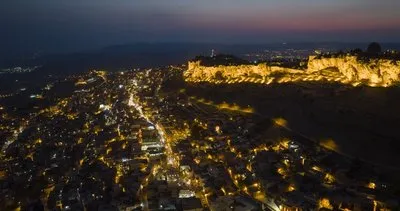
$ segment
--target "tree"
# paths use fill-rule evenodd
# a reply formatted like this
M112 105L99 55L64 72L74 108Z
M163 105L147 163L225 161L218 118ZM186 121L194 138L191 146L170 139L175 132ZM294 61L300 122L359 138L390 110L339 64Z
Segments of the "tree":
M368 54L369 53L376 54L381 53L382 49L380 44L376 42L371 42L373 43L370 43L367 49Z
M357 48L353 50L351 50L352 55L353 54L359 54L363 52L362 50L363 49Z

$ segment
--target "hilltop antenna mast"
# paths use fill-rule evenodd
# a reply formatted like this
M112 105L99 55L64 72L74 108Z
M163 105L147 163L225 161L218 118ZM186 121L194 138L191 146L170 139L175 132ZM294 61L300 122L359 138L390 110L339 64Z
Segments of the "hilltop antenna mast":
M215 57L215 50L213 48L211 51L211 58Z

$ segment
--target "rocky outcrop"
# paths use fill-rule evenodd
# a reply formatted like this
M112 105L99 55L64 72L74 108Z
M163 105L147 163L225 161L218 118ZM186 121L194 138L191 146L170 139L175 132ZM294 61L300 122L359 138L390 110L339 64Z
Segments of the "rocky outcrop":
M264 63L265 64L249 65L227 66L222 65L211 67L201 66L199 61L193 62L188 62L188 69L184 74L186 78L197 79L212 79L216 78L220 79L223 78L227 78L234 79L232 78L253 77L266 77L275 72L290 73L296 73L303 72L300 70L291 69L272 66L268 66Z
M264 83L268 84L272 82L283 83L299 81L334 81L353 85L364 84L372 86L390 86L396 84L400 81L400 61L395 62L391 60L379 60L377 59L366 62L359 61L356 56L345 56L330 58L318 58L315 56L310 56L308 63L308 68L304 70L293 69L274 66L269 66L265 64L229 66L216 66L208 67L200 65L200 61L189 62L188 69L184 74L186 80L197 82L204 81L220 83L227 82L231 83L242 82Z
M350 81L356 82L356 81L371 85L378 86L389 86L398 83L400 80L400 61L396 61L380 59L373 59L367 62L363 62L358 60L356 56L347 56L332 58L318 58L318 59L314 56L310 56L308 63L307 73L314 73L329 68L336 69Z

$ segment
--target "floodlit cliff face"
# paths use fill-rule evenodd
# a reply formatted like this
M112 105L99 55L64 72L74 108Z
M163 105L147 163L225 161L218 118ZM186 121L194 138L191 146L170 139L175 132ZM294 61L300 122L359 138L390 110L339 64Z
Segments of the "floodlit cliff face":
M205 81L215 83L234 83L247 82L267 84L272 83L283 83L301 81L332 81L355 85L363 84L373 86L379 86L384 87L393 85L399 83L400 79L400 61L394 62L390 60L372 60L368 62L362 62L358 60L356 56L346 56L334 58L317 58L311 55L308 62L308 68L305 70L300 70L273 66L269 66L265 64L251 65L225 66L215 66L211 67L201 66L199 61L193 62L189 62L188 69L184 74L185 80L189 82L200 82Z
M188 62L188 70L184 74L185 78L189 80L210 80L215 79L219 80L223 79L246 78L262 78L267 77L273 73L281 72L284 73L300 73L304 71L293 69L267 66L266 64L250 65L226 66L221 66L223 65L211 67L201 66L199 61L195 62Z
M394 62L390 60L383 60L375 59L365 63L358 61L356 56L344 56L346 57L332 58L327 58L315 59L315 57L310 57L309 59L307 72L310 73L317 72L327 68L336 68L342 74L350 81L356 81L365 83L376 86L389 86L394 84L400 81L400 61Z

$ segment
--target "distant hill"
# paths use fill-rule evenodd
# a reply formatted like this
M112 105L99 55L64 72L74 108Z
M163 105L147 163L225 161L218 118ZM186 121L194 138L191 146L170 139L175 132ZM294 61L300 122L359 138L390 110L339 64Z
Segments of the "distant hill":
M348 50L358 48L364 48L368 43L290 43L284 44L280 43L264 44L247 44L235 45L208 43L136 43L138 44L117 45L94 50L72 53L54 54L56 53L49 54L45 52L35 53L30 54L26 53L22 54L14 52L6 52L3 48L0 54L0 68L20 66L42 66L40 72L48 74L67 74L80 72L94 69L117 70L123 68L142 68L163 66L173 64L184 64L189 60L194 58L198 55L208 56L211 55L211 49L215 49L216 54L231 54L238 55L239 58L245 54L252 52L262 52L266 50L303 49L312 49L321 48L334 50ZM382 49L396 49L400 50L400 44L381 43Z

